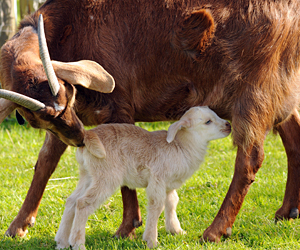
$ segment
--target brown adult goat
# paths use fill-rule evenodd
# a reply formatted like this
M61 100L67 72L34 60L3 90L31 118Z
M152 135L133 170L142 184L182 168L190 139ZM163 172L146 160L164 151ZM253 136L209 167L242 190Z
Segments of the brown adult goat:
M176 120L191 106L207 105L221 117L232 121L234 144L238 146L234 176L228 192L216 218L203 235L204 240L219 241L221 236L229 233L246 194L264 158L263 142L267 133L273 128L279 132L286 150L288 161L288 179L282 207L276 213L276 218L289 218L297 215L300 208L300 172L299 161L300 119L297 109L299 101L300 23L300 2L296 0L199 0L181 1L177 0L101 1L48 0L36 13L22 21L19 32L1 48L0 78L3 88L37 99L43 108L35 112L6 100L1 100L0 120L17 108L32 126L48 129L46 139L38 158L32 183L20 212L7 231L8 235L24 235L27 225L34 221L45 186L67 145L82 145L82 124L89 125L111 122L122 122ZM64 78L70 75L60 72L63 64L59 62L53 63L60 87L56 97L52 95L38 54L37 23L39 13L44 15L46 36L51 58L60 62L83 60L93 60L102 65L115 79L115 90L110 94L104 94L76 85L77 93L74 102L76 80ZM116 235L128 236L141 221L136 192L125 187L122 190L124 208L123 221ZM106 79L110 78L106 72L102 71ZM111 91L112 79L109 85Z

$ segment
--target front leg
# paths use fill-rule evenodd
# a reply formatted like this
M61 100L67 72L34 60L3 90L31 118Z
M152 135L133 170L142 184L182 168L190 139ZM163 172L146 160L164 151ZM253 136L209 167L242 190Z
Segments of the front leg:
M300 119L298 111L294 109L292 116L286 121L276 128L280 135L286 151L288 162L288 174L285 194L282 206L276 213L275 216L276 219L284 219L295 218L299 217L300 201Z
M176 191L177 190L171 190L173 191L167 192L167 195L165 205L165 218L166 230L169 232L173 234L182 234L186 233L182 229L180 225L180 223L177 216L176 209L179 199L178 195Z
M56 245L56 249L63 249L68 248L70 247L69 240L69 239L74 218L75 215L76 203L79 198L84 195L85 192L88 188L90 183L90 179L88 173L82 168L80 168L80 174L79 181L75 190L67 199L65 206L65 209L57 232L55 237Z
M152 248L157 246L158 242L157 238L158 234L157 227L159 217L162 212L163 211L166 200L166 190L164 184L156 179L151 179L153 180L150 180L147 188L146 189L147 196L148 200L147 219L144 233L143 234L143 238L147 243L148 248Z
M259 147L253 145L247 148L246 151L239 147L238 148L235 167L235 172L230 186L228 192L218 213L212 224L206 229L202 237L205 241L219 242L222 235L223 236L230 236L231 232L231 228L241 207L245 197L251 185L255 179L255 175L261 166L264 158L263 143L262 141Z
M112 181L110 178L111 174L109 170L106 174L101 168L97 174L97 169L89 172L90 180L86 179L85 183L89 182L91 184L88 186L86 185L84 189L82 188L80 189L86 192L76 200L75 211L75 215L72 226L71 231L69 238L69 242L73 249L80 250L78 249L85 250L85 228L89 215L93 213L97 208L115 192L116 188L120 185L121 181L116 178Z
M54 171L59 161L61 156L64 152L67 147L67 145L62 142L53 135L47 132L44 144L39 154L38 160L35 166L35 170L32 182L24 202L17 216L10 225L8 229L5 234L13 237L17 235L21 237L25 236L27 231L27 226L34 226L35 220L38 210L39 205L41 201L45 188L50 177Z

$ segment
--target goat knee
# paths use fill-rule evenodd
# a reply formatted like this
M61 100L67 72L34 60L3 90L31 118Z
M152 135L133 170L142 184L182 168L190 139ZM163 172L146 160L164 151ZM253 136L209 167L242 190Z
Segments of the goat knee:
M77 199L76 204L76 210L82 210L90 205L90 203L89 203L87 198L86 197L82 197L82 198Z
M76 202L76 198L71 196L68 197L65 204L65 209L70 209L74 207L75 207Z

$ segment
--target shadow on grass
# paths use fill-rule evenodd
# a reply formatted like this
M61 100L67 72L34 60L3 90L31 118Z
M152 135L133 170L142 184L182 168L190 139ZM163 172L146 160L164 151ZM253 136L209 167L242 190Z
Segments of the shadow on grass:
M12 238L3 236L3 237L0 242L0 249L2 250L6 249L7 250L11 249L18 250L25 250L46 249L55 249L56 244L55 243L54 239L52 239L48 237L42 237L44 236L38 237L33 237L29 239L27 237L23 238Z
M134 238L131 239L127 238L115 238L112 232L111 231L107 231L93 230L94 231L88 233L86 236L86 245L87 249L111 249L109 250L116 249L146 249L146 244L142 239L142 232L137 233Z
M93 231L86 234L86 243L85 245L87 249L123 249L146 249L146 244L142 240L142 233L138 233L134 239L124 238L117 239L113 236L112 232L108 231L93 230ZM42 236L33 236L30 238L27 237L23 238L11 238L3 236L3 237L0 241L0 250L7 250L11 249L18 250L24 250L47 249L55 249L56 245L53 237L49 237L40 235Z

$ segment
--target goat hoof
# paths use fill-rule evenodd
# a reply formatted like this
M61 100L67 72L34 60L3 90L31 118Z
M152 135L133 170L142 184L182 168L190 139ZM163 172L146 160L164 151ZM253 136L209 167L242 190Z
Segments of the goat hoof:
M292 208L289 215L290 218L295 219L299 217L299 212L298 208Z
M218 243L220 240L222 234L218 232L217 233L209 227L209 228L206 229L201 237L200 241L201 243L208 242L213 242Z
M119 239L120 238L124 238L129 237L127 238L131 239L135 238L135 231L134 233L135 228L130 225L130 227L123 227L121 224L121 226L114 235L113 238Z
M155 239L145 239L143 236L143 241L144 239L147 243L147 247L150 249L157 247L158 243L159 242Z
M12 233L9 228L5 233L5 236L13 238L18 235L18 236L22 238L25 237L28 232L27 228L26 230L18 229L16 233Z
M134 219L133 222L133 226L136 228L140 227L142 224L142 220L140 221L136 219Z
M32 216L30 222L28 224L29 227L33 227L35 223L36 222L35 217Z
M85 246L83 245L85 244L79 244L81 245L76 245L72 246L72 248L70 249L75 250L86 250Z
M55 248L56 250L65 249L70 249L70 245L58 244L57 244Z
M114 239L120 239L120 236L117 234L115 234L111 237Z
M15 236L13 233L12 235L9 229L5 232L5 235L6 237L10 237L14 238Z
M181 229L181 231L177 234L182 235L186 235L187 233L187 232Z
M225 238L229 238L232 234L232 229L233 228L229 227L227 228L226 229L226 234L224 236Z

